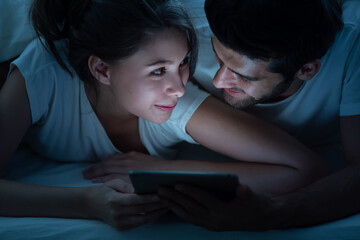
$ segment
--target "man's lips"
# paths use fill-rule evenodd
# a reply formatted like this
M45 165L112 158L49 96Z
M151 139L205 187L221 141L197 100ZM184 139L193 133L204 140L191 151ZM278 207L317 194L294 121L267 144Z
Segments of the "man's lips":
M177 103L170 105L155 105L155 107L156 107L160 110L165 112L169 112L173 111L174 107L175 109L176 104Z
M228 88L224 88L224 92L225 90L229 95L233 96L237 97L235 96L243 95L245 92L244 91L240 89Z

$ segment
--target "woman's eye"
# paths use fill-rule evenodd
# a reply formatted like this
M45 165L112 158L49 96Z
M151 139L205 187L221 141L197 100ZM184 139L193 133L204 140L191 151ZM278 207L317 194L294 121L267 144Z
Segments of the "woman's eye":
M189 63L189 57L186 57L180 64L180 68L185 68Z
M158 69L152 72L152 74L157 76L161 76L165 74L166 70L165 68L161 68L159 69Z

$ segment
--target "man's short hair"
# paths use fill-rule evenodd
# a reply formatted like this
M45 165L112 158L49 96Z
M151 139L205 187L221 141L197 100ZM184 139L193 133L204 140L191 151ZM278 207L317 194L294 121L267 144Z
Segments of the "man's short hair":
M270 60L269 71L282 74L286 79L292 79L294 75L303 65L312 60L321 58L333 44L337 32L342 29L343 24L342 19L342 5L340 0L206 0L205 5L206 14L212 31L222 44L241 54L243 54L253 59Z

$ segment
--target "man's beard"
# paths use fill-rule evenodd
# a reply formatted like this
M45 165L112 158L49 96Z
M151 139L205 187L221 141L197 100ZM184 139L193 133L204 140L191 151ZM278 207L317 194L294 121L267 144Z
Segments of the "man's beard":
M258 103L258 101L254 98L250 96L244 99L238 100L234 97L225 92L224 89L221 89L221 92L225 101L231 106L237 109L241 109L246 108L250 106L252 106Z
M253 106L256 104L261 103L275 99L281 94L287 90L290 86L293 81L292 80L288 81L284 80L285 81L280 82L270 93L258 99L253 98L255 97L249 96L247 98L238 100L234 97L225 92L224 89L221 89L221 92L224 98L224 99L228 104L237 109L242 109Z

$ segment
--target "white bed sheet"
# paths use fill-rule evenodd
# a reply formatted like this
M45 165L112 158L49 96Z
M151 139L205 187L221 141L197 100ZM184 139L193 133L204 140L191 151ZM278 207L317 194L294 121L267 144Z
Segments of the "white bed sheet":
M283 240L324 239L330 240L347 239L360 239L360 214L355 215L344 219L313 227L284 230L275 230L264 232L213 232L187 223L170 214L155 222L127 231L117 231L101 221L97 220L74 219L52 218L24 218L0 217L0 239L8 240L19 239L77 239L81 240L96 239L115 239L119 240L156 239L171 239L175 240L179 239L206 239L210 240L220 239L224 240L237 239L247 240L248 239L274 239ZM41 158L23 149L11 163L4 173L6 178L35 184L59 186L87 186L92 184L91 182L82 178L81 171L91 165L91 163L58 163Z

